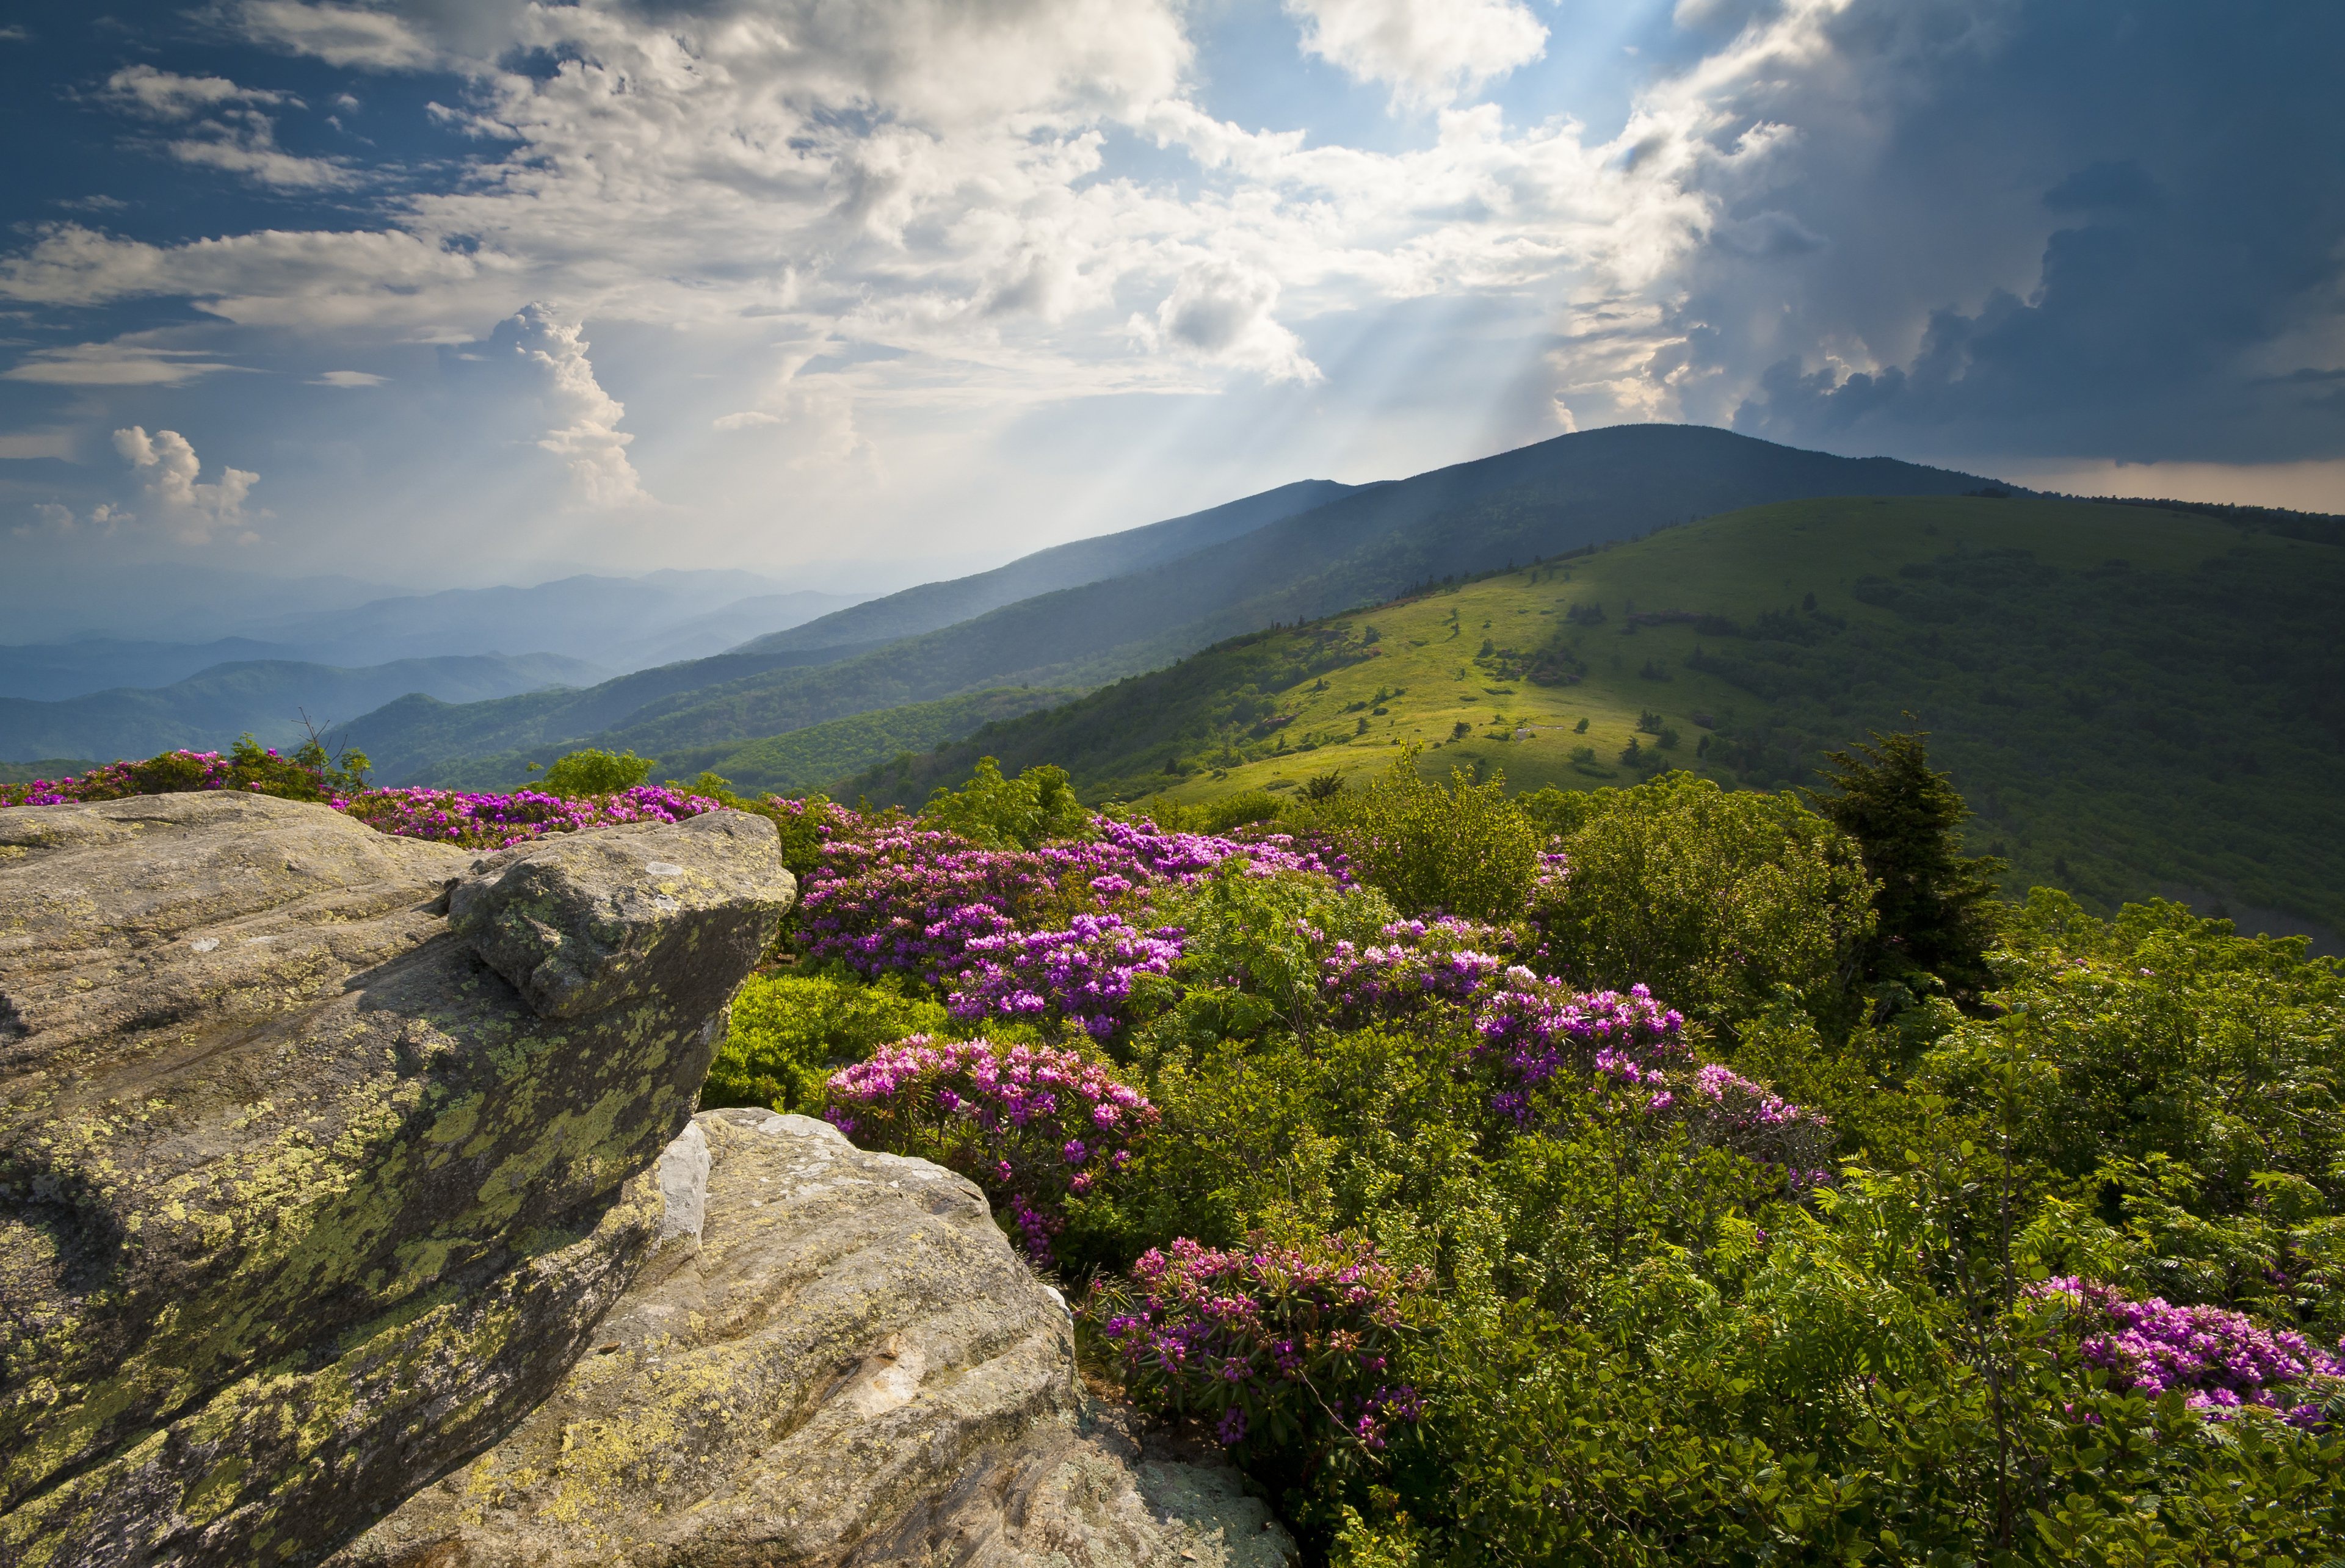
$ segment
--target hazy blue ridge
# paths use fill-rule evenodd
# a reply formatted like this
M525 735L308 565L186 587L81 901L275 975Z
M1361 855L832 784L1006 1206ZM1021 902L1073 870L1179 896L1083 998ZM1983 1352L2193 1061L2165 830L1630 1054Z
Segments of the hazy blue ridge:
M1355 488L1326 481L1302 481L1193 514L1038 551L990 572L905 589L760 639L740 652L861 644L931 632L1038 594L1089 583L1163 563L1331 501Z
M249 661L219 664L171 685L150 689L117 689L55 702L0 698L0 757L19 760L64 757L137 758L177 748L221 750L248 730L267 744L283 744L305 735L303 714L323 730L342 715L374 708L402 693L433 693L435 699L467 703L592 677L598 672L576 660L551 654L485 654L405 660L356 670L289 661Z

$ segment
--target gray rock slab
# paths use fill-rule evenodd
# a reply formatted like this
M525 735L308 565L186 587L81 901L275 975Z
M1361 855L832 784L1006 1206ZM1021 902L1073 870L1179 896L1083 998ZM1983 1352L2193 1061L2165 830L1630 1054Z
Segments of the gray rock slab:
M0 1563L85 1564L310 1563L496 1434L550 1391L656 1246L665 1208L654 1162L685 1122L735 990L793 892L769 823L625 830L629 860L700 867L673 907L614 894L607 865L559 839L492 858L380 834L325 807L218 792L0 812ZM627 956L579 969L599 1009L544 1016L444 917L456 895L491 910L502 885L533 888L557 951L574 919L582 953ZM591 872L592 887L565 892L558 870L516 875L534 855Z
M928 1162L860 1151L824 1122L745 1108L699 1115L710 1160L697 1251L671 1271L648 1273L614 1308L563 1386L502 1442L410 1501L332 1560L333 1568L553 1568L556 1565L804 1564L1060 1562L1071 1568L1187 1561L1267 1568L1291 1560L1294 1543L1227 1470L1143 1463L1128 1435L1088 1417L1073 1375L1072 1325L1062 1301L1016 1257L973 1184Z

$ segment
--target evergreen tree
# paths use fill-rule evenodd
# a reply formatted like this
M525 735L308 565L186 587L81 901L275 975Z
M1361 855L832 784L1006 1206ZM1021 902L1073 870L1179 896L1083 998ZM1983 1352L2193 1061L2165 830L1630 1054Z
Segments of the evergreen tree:
M1867 982L1902 981L1918 970L1934 976L1959 1005L1971 1007L1992 982L1984 956L1995 936L1998 889L1993 879L2006 865L1999 858L1962 856L1957 830L1970 812L1947 775L1929 768L1925 733L1875 734L1873 744L1828 754L1823 792L1811 792L1816 808L1858 845L1868 874L1878 885L1875 901L1878 923L1864 960Z

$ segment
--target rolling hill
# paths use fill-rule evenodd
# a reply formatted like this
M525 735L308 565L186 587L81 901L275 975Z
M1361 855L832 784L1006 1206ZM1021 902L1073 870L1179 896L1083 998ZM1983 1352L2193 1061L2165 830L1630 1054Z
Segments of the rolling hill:
M1710 512L1806 495L1953 494L1985 483L1974 477L1882 459L1845 460L1700 427L1631 426L1575 434L1395 482L1362 488L1134 571L1018 601L950 625L876 646L785 649L762 646L634 676L554 704L523 698L469 709L402 704L351 724L347 738L380 760L388 779L422 781L482 774L517 777L531 751L588 743L658 754L778 733L858 713L1004 685L1087 686L1163 665L1230 635L1388 598L1411 584L1646 532ZM860 623L853 611L830 619L837 635Z
M322 728L342 714L364 711L402 693L433 693L462 703L595 677L602 673L575 660L551 654L483 654L403 660L356 670L274 660L225 662L166 687L103 691L58 702L0 697L0 757L16 761L66 757L141 757L181 747L220 750L248 730L266 744L283 745L304 737L303 710Z
M1234 639L1169 668L1107 686L1069 704L990 725L959 744L873 768L839 788L910 804L991 754L1010 769L1046 761L1069 766L1087 797L1202 799L1384 768L1413 742L1427 775L1502 770L1512 786L1598 787L1680 766L1741 787L1808 784L1822 754L1876 730L1923 727L1977 812L1973 847L2010 859L2012 885L2060 885L2101 905L2155 893L2227 911L2265 930L2345 930L2345 660L2334 611L2345 599L2345 548L2213 517L2116 505L2035 500L1850 498L1758 507L1528 568L1438 587L1368 611Z

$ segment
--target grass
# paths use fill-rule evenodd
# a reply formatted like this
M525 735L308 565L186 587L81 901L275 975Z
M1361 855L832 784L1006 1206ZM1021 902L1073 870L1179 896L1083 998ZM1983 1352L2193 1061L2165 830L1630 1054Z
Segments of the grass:
M2013 885L2062 885L2098 905L2156 893L2333 929L2345 926L2345 681L2332 607L2345 601L2345 550L2200 516L2062 501L1862 497L1758 507L1548 564L1443 587L1368 611L1239 640L1051 711L994 726L929 757L873 770L844 786L882 799L917 799L987 751L1011 767L1049 760L1069 767L1088 797L1166 795L1185 803L1381 769L1413 741L1427 775L1501 771L1512 788L1589 788L1636 782L1658 764L1685 768L1737 787L1807 784L1823 752L1877 730L1923 728L1977 809L1973 847L2011 859Z

